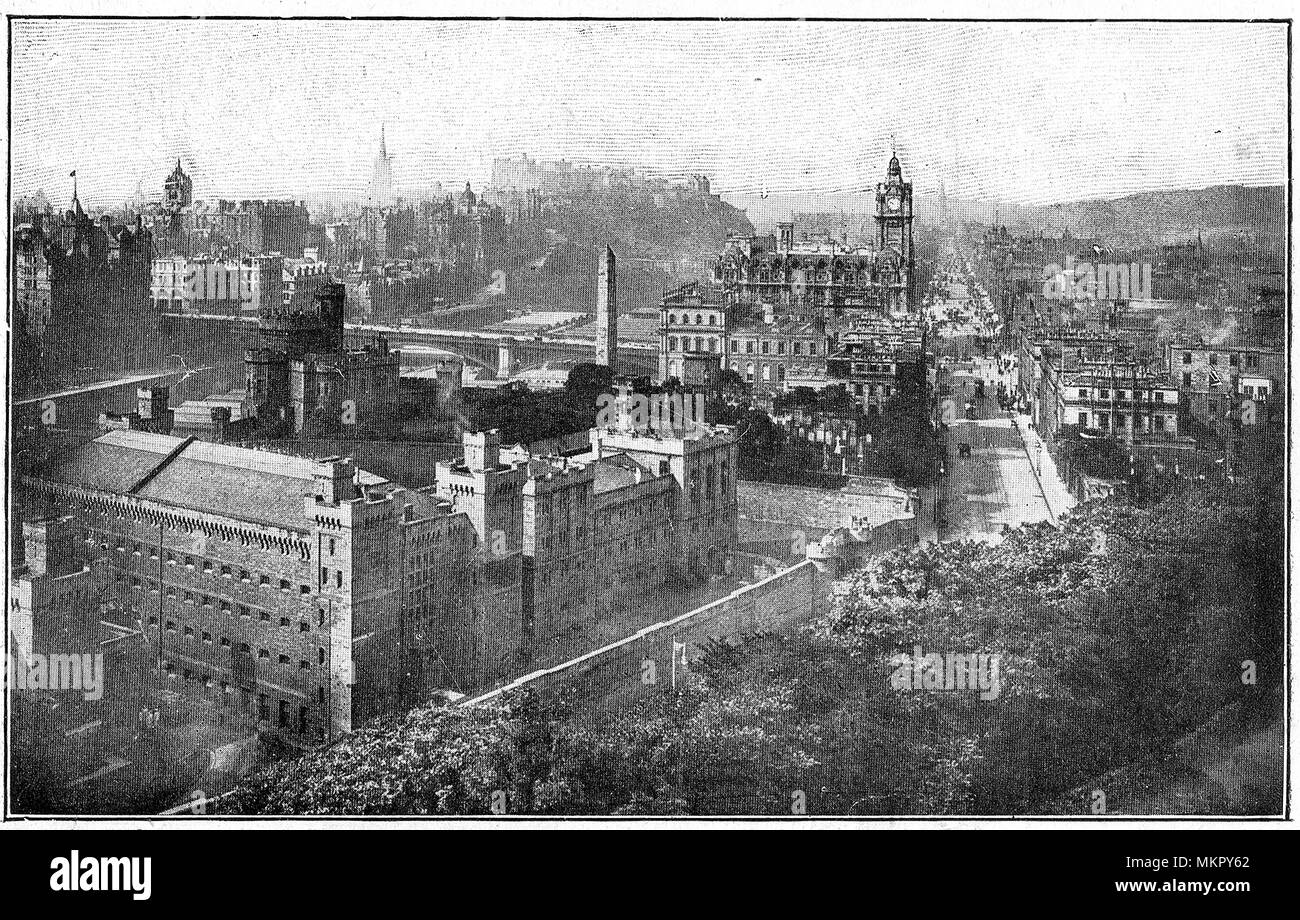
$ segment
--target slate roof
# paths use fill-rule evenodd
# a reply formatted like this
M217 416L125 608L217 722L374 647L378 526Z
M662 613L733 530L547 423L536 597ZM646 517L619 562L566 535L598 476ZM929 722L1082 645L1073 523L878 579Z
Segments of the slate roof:
M643 482L656 476L646 467L627 455L617 454L602 458L592 464L594 471L594 494L600 494L636 484L637 480L636 470L640 470Z
M185 439L139 431L123 430L110 432L78 449L67 461L45 475L47 479L99 491L125 493L151 473L155 475L135 494L142 498L182 508L216 514L235 519L291 529L302 529L305 525L303 497L312 491L312 459L193 440L169 461L168 456L181 447ZM362 486L381 486L388 481L362 470Z

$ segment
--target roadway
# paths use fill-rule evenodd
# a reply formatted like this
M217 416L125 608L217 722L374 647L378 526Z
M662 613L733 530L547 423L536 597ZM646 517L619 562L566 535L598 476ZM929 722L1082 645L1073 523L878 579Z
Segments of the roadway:
M1010 414L998 405L997 384L1014 387L1014 372L1000 373L995 359L977 357L971 362L939 368L940 381L947 383L952 406L947 414L951 420L944 434L946 454L945 474L940 481L941 516L939 534L941 540L973 539L991 542L999 542L1005 529L1051 519L1048 505ZM960 457L959 444L970 444L970 456ZM976 395L977 381L984 380L985 396Z

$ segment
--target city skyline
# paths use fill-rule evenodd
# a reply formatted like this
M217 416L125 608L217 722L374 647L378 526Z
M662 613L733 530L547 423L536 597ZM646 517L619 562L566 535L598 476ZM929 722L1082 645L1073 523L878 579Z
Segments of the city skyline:
M33 20L13 23L12 195L42 191L58 207L71 197L70 171L77 170L82 201L108 207L143 191L149 201L177 156L195 181L195 198L308 198L343 202L364 199L383 124L398 191L487 185L493 158L520 155L641 168L671 176L705 172L721 194L853 195L868 188L895 149L921 195L936 195L941 182L950 198L1038 204L1223 184L1272 185L1286 182L1285 29L1264 24L1179 24L1178 42L1167 41L1168 24L888 23L478 22L124 21ZM80 88L86 73L131 90L93 107ZM128 61L111 53L128 42L138 49ZM276 54L245 54L270 42ZM1048 55L1055 69L1033 66ZM192 62L178 71L169 58Z

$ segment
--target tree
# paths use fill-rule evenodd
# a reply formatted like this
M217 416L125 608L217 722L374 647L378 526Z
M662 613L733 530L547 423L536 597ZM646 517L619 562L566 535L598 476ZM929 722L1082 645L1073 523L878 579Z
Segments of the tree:
M593 404L600 394L612 392L614 384L614 375L608 366L591 363L580 363L572 368L565 384L565 390L576 398Z

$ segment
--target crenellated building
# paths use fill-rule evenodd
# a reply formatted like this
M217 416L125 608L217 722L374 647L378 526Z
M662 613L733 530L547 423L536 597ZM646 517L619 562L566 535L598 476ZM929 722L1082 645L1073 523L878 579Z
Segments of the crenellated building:
M346 343L344 335L345 288L340 283L324 282L316 292L314 310L280 308L262 312L258 320L263 346L245 351L247 415L255 417L262 427L282 426L296 435L310 437L367 434L392 437L401 427L398 400L400 381L400 351L390 351L384 337L360 343Z
M159 685L218 705L233 721L284 734L308 744L336 737L372 715L410 705L431 688L478 688L511 673L521 641L518 524L509 565L491 552L479 524L518 519L520 472L501 471L468 508L460 494L449 500L428 489L408 489L376 477L335 456L318 461L139 431L111 431L24 481L30 520L46 519L55 508L75 528L77 561L107 565L115 597L157 649ZM481 478L487 457L469 444L464 467ZM459 471L448 470L448 492L455 491ZM498 488L498 481L512 483L512 495Z
M564 456L533 455L518 447L506 454L527 473L523 488L523 597L525 630L534 641L542 642L578 625L586 625L652 599L656 593L726 572L737 543L738 518L736 496L738 445L730 428L690 423L675 427L640 427L629 407L632 395L624 386L616 397L616 424L591 430L588 450Z

